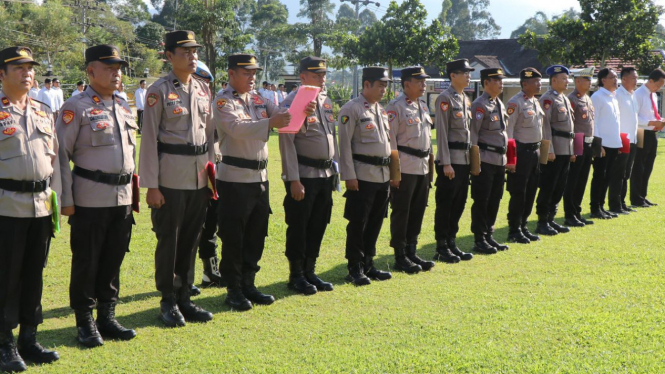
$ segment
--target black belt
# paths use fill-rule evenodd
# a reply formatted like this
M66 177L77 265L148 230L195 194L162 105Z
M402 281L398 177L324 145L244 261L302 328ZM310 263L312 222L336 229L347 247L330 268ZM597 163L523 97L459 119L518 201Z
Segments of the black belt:
M178 144L171 144L158 142L158 152L179 155L185 155L194 156L206 154L208 151L208 146L207 142L202 145Z
M463 150L467 151L470 150L471 146L471 144L470 143L460 142L448 142L448 148L451 149Z
M352 156L354 160L373 165L380 166L388 166L390 163L390 157L386 157L370 156L358 154L353 154Z
M504 155L506 154L506 147L502 146L496 146L478 142L478 145L479 149L497 153Z
M247 169L258 170L262 170L267 168L268 160L252 160L241 158L224 155L223 154L221 162L228 165Z
M539 149L541 144L540 142L532 143L523 143L516 141L516 148L517 150L521 150L534 151Z
M93 171L82 168L78 166L74 166L73 173L83 178L96 182L111 185L118 185L116 186L126 185L131 182L132 174L117 174L105 173L98 170L97 171Z
M575 137L575 136L574 132L559 131L559 130L552 129L552 135L555 136L571 139L574 139Z
M311 167L319 169L328 169L332 167L333 161L332 159L326 160L321 160L315 159L300 155L297 155L297 159L300 164Z
M424 151L419 149L412 148L407 146L400 146L398 145L397 147L399 151L415 156L421 158L425 158L429 157L430 151L428 150Z
M50 183L50 178L45 180L39 181L25 181L6 179L0 179L0 189L8 191L16 192L33 193L37 193L45 191L49 187Z

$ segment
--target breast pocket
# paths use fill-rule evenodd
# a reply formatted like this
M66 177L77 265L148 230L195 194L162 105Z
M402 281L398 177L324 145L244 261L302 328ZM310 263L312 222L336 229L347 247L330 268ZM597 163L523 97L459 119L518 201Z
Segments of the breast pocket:
M190 120L188 120L189 111L187 108L180 106L165 109L166 113L165 114L167 120L164 125L166 130L171 131L187 131L189 128L189 124Z
M125 127L127 131L128 135L129 142L133 145L136 146L136 133L138 129L138 127L134 121L127 120L129 121L125 121Z
M419 137L421 132L420 130L421 124L419 118L412 117L408 117L410 118L407 118L406 129L406 137L409 138L415 138Z
M48 155L55 156L54 147L54 135L51 128L49 121L41 121L36 125L38 137L42 140L42 142L44 149L44 153Z
M0 127L0 160L6 160L25 155L28 154L24 143L25 135L22 130L15 126L9 126L5 127Z
M538 120L538 116L537 112L532 109L528 108L523 108L522 112L524 117L523 127L535 127L536 125L536 121Z
M91 131L92 129L91 140L92 146L109 146L115 144L114 130L114 126L113 122L106 120L100 121L94 121L90 123Z
M557 115L556 117L558 122L566 122L568 119L568 112L566 108L562 106L557 108L556 107Z
M492 131L497 131L502 130L501 125L500 112L496 111L489 114L489 118L488 129Z
M451 128L455 128L460 129L464 128L464 115L465 109L461 108L457 108L456 110L454 107L452 113ZM467 115L471 115L469 114L467 113Z
M210 108L209 110L210 105L208 100L205 98L200 98L197 103L198 107L199 115L200 116L202 120L200 122L200 127L204 127L206 126L205 122L210 113Z
M305 136L308 137L314 137L321 136L323 133L322 123L320 123L316 117L308 117L307 120L307 125L302 127L305 131ZM312 119L311 123L310 119Z
M361 143L372 143L380 141L378 130L379 130L376 124L372 123L366 123L360 125Z

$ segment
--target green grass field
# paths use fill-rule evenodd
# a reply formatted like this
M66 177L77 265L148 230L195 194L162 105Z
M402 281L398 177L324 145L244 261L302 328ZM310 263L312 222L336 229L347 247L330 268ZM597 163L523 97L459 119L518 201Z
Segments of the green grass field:
M318 268L321 277L335 283L335 291L304 297L287 290L288 265L283 253L286 227L282 205L284 195L276 136L270 137L270 176L273 214L257 284L264 291L274 294L277 300L272 306L259 306L248 312L232 312L223 302L227 292L222 289L206 289L194 301L214 313L214 320L206 324L191 324L179 329L165 329L157 318L160 298L154 287L154 250L156 239L152 232L149 213L142 196L143 213L138 214L130 250L123 263L118 318L121 323L137 330L137 338L128 342L107 341L103 348L85 349L77 347L74 314L69 308L68 288L70 267L69 226L63 222L63 232L54 240L45 274L43 303L45 323L40 327L39 342L58 350L62 358L53 365L28 368L33 373L482 373L659 373L665 372L665 306L662 298L665 292L663 229L660 225L665 207L664 155L660 154L651 181L649 197L661 205L638 212L527 245L512 245L508 251L489 256L477 255L472 261L453 265L439 263L432 271L415 275L393 273L394 279L359 288L343 283L346 270L344 251L346 221L342 217L344 198L336 192L333 216L324 241ZM435 250L433 227L434 196L431 192L418 253L431 260ZM389 239L389 220L385 221L378 245L377 266L389 270L393 262ZM464 251L471 248L469 201L461 223L459 245ZM506 212L509 196L507 192L501 204L496 237L503 241L507 235ZM201 262L197 260L197 284L200 280Z

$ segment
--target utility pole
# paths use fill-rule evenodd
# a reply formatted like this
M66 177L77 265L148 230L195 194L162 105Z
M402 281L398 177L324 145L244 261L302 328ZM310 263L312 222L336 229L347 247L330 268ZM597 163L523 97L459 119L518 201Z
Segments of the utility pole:
M380 2L374 2L367 0L339 0L342 2L347 1L355 5L355 19L359 21L360 5L367 6L370 4L374 4L378 7L380 6ZM352 94L354 98L358 96L358 67L357 63L354 67L353 76L353 89Z
M90 20L88 11L103 11L104 7L98 1L84 0L76 0L71 4L62 4L72 8L79 8L81 11L81 17L80 21L76 19L73 20L73 23L81 26L81 33L85 35L90 27L104 27L104 25L102 24L91 23Z

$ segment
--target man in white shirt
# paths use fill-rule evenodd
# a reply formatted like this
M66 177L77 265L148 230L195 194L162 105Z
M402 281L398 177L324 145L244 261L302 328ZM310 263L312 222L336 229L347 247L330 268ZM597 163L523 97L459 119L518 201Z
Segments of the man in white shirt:
M643 131L643 147L637 149L630 182L630 195L631 205L638 207L647 207L657 205L646 199L649 179L652 171L657 152L658 143L657 132L663 129L663 122L661 117L658 112L658 101L656 92L660 90L665 82L665 71L659 68L655 70L650 74L647 82L634 92L638 108L638 132Z
M630 152L626 153L620 152L617 157L613 169L610 173L608 200L609 211L618 214L625 214L636 211L627 206L624 199L626 195L628 182L631 173L636 152L638 119L638 110L637 103L634 97L634 93L637 83L638 75L635 67L624 67L621 71L621 85L616 92L616 97L619 104L620 114L620 133L626 133L630 143Z
M286 97L287 95L285 91L285 89L284 84L279 84L278 86L277 95L279 104L281 104Z
M601 219L613 218L618 215L608 212L604 208L605 198L609 183L609 177L617 156L622 146L620 135L620 111L616 93L618 85L618 78L616 72L610 68L604 68L597 74L599 90L591 97L595 111L594 135L602 139L602 146L605 152L605 157L596 157L593 162L593 177L591 183L591 194L590 199L591 217Z
M58 78L54 78L52 82L53 85L51 89L51 93L53 101L53 105L52 109L56 117L56 119L62 106L64 102L64 97L62 89L60 87L60 82Z
M134 96L135 100L135 104L137 109L137 124L139 127L138 133L140 134L142 129L143 118L143 114L145 106L146 96L146 89L145 91L146 84L146 80L141 80L139 84L139 88L135 92Z
M122 98L126 101L128 101L128 98L125 92L124 91L125 87L124 83L121 83L119 87L119 90L116 90L113 94Z
M85 86L83 81L79 81L78 83L77 81L77 86L75 90L72 92L71 97L74 97L80 94L84 91Z
M28 94L30 98L32 98L36 100L38 100L39 90L39 82L35 79L33 82L33 87L30 89Z
M39 91L38 95L37 100L49 105L53 112L55 112L54 107L53 98L51 90L52 81L48 77L44 82L44 87Z

